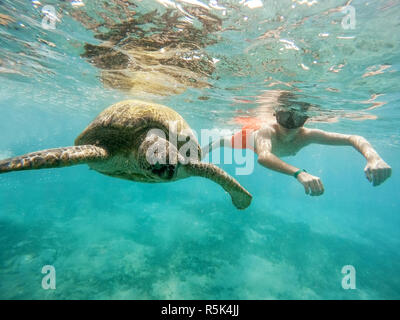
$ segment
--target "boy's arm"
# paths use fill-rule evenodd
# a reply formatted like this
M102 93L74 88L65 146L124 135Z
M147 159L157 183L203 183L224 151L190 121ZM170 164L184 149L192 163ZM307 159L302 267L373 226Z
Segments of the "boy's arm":
M387 165L368 141L364 137L357 135L348 135L315 129L307 129L305 135L307 142L331 145L347 145L352 146L362 154L367 159L367 164L364 170L367 178L375 186L379 185L391 176L391 167Z
M283 161L276 156L271 152L271 148L272 144L269 135L264 133L260 133L256 139L256 148L258 155L258 163L265 167L278 172L289 175L293 176L297 172L301 170ZM320 178L307 173L304 171L297 175L297 180L303 185L305 189L305 193L314 196L322 195L324 191L324 187Z

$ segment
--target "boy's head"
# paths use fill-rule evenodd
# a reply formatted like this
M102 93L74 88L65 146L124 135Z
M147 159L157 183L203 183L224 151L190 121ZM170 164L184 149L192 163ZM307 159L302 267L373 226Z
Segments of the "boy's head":
M280 97L279 101L279 105L275 109L275 116L278 123L282 126L288 129L294 129L302 127L310 116L307 113L307 112L311 105L309 103L297 101L295 95L292 93L286 93Z
M305 123L309 117L304 110L299 110L299 108L295 108L291 107L278 107L275 112L276 119L279 124L284 127L288 129L294 129L302 127Z

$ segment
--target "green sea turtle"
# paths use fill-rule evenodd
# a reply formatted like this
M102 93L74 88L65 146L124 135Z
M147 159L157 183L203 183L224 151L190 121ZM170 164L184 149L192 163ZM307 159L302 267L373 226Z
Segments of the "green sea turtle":
M99 114L94 120L75 140L75 146L44 150L0 161L0 174L13 171L55 168L83 164L88 164L90 168L109 176L135 181L155 183L160 182L168 182L193 176L198 176L207 178L221 185L230 195L235 206L239 209L244 209L250 205L252 197L237 181L215 165L201 162L201 149L191 129L184 119L175 111L163 105L133 100L128 100L114 104Z

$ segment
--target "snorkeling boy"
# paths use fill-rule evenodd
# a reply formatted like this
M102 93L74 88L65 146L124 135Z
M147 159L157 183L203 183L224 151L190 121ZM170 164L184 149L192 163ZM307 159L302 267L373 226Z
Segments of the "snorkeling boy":
M299 150L312 143L343 146L352 146L362 154L367 159L367 164L364 170L367 179L375 186L380 185L391 176L391 167L383 160L366 139L361 136L355 135L349 135L308 128L303 126L309 118L306 112L307 108L305 103L293 104L290 107L282 106L275 108L275 121L262 125L254 124L243 127L241 131L232 136L223 137L220 141L216 141L203 148L203 157L214 148L221 146L228 146L233 148L246 149L252 149L258 156L258 163L265 167L287 175L293 176L305 187L305 193L315 197L324 194L324 187L320 178L312 175L303 170L282 161L279 157L295 155Z

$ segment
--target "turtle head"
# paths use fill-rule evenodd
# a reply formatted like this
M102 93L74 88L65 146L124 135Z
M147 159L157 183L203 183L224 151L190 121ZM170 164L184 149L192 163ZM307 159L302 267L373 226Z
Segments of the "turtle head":
M176 180L178 169L183 160L176 147L170 142L156 134L148 134L141 144L138 150L138 163L144 174L153 182L166 182Z

